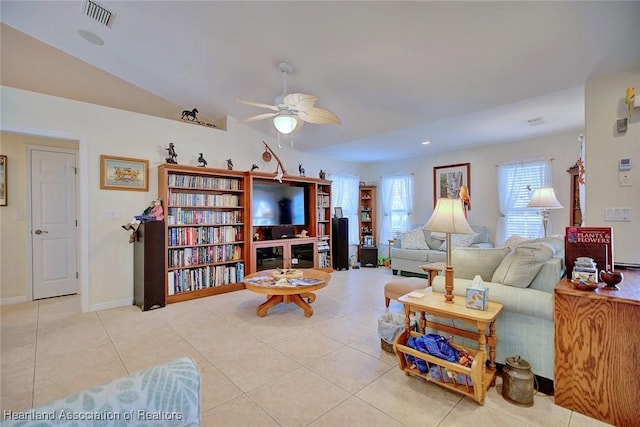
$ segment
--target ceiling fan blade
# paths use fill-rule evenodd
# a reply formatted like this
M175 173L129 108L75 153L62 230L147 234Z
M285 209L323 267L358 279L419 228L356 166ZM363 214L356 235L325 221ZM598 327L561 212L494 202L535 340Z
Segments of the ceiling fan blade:
M321 108L313 107L305 111L299 111L297 114L299 118L303 121L314 124L341 124L340 119L332 112L328 110Z
M318 97L313 95L306 94L300 93L293 93L291 94L287 94L283 99L283 103L288 106L292 110L307 110L313 107L318 99Z
M265 119L277 116L279 113L277 112L273 112L275 113L265 113L250 117L246 119L241 120L240 122L243 123L251 122Z
M239 99L237 99L237 102L257 107L269 109L275 111L279 111L279 107L272 105L245 100Z

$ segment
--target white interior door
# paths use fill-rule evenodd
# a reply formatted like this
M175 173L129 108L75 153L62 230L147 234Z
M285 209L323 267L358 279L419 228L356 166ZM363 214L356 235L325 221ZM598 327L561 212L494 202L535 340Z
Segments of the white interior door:
M78 293L78 286L76 261L77 244L76 235L77 231L76 216L76 154L71 152L63 152L33 149L31 153L31 218L33 298L38 299Z

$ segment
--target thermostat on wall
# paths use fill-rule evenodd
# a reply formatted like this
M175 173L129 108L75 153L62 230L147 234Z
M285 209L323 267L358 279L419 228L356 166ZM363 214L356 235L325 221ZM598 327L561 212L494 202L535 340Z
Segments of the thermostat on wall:
M619 164L619 170L622 171L631 170L631 160L628 158L624 159L620 159Z

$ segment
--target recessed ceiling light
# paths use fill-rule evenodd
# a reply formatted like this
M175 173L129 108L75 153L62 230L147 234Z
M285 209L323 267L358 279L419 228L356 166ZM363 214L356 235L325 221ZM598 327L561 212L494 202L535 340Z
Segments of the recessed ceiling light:
M428 141L425 141L420 144L424 145L428 145L432 142Z
M104 41L99 36L94 33L87 30L82 29L78 29L80 30L77 30L78 34L84 39L90 43L95 45L100 46L104 45Z

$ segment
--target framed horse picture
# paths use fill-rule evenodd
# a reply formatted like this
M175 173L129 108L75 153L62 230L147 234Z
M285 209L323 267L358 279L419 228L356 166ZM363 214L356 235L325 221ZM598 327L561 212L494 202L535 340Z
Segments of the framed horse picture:
M461 185L465 185L470 195L470 163L461 163L452 165L438 166L433 168L434 202L434 208L439 198L458 198Z
M100 157L100 188L106 190L146 191L148 191L149 160L102 155Z

